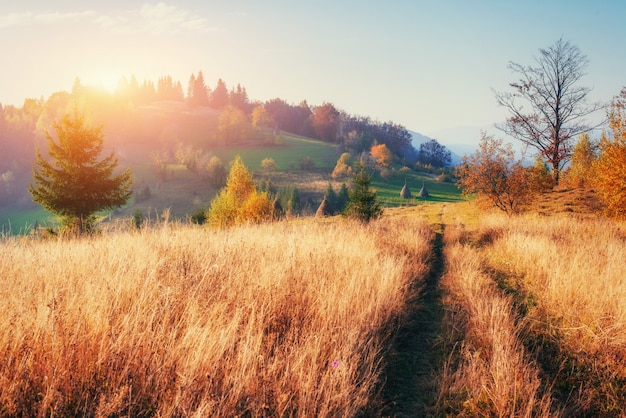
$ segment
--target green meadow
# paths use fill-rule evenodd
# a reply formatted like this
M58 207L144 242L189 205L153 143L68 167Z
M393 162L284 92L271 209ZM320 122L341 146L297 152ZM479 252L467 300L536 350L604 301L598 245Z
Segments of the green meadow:
M246 145L208 148L203 150L219 157L226 167L238 154L257 180L268 179L277 186L296 185L314 207L321 201L339 154L335 145L294 135L283 133L279 144L263 145ZM185 219L195 212L209 207L212 200L219 190L213 187L207 179L186 169L183 165L172 163L167 165L167 181L160 181L153 168L152 163L145 154L138 154L125 162L134 173L134 187L138 189L146 184L150 189L150 198L138 203L132 198L125 207L99 215L109 218L131 217L135 212L141 212L145 219L156 220L167 214L173 219ZM371 187L375 190L383 207L417 206L430 203L463 201L460 191L454 184L441 182L432 175L412 170L405 174L400 174L384 180L379 174L373 175ZM42 226L54 224L54 216L38 206L25 209L14 209L0 208L0 234L26 234L36 222ZM262 161L267 158L274 159L276 169L268 172L262 168ZM406 180L412 194L412 199L402 199L399 194ZM300 168L300 161L307 157L311 159L314 167L304 170ZM429 198L418 198L418 193L423 184L429 192ZM402 166L395 166L397 171Z

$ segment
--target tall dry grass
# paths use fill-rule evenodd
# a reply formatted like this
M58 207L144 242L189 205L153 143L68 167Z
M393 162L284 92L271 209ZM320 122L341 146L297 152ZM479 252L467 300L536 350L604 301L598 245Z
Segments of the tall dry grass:
M421 222L381 220L368 226L349 223L283 223L218 230L171 225L134 232L121 232L75 240L4 239L0 244L0 415L41 416L76 415L99 416L242 416L355 416L371 404L381 367L381 353L389 332L385 326L400 314L410 294L411 282L425 274L431 231Z
M492 267L506 274L512 282L507 284L525 295L528 312L528 324L537 341L538 349L552 364L546 366L561 384L566 407L572 412L595 415L622 416L626 413L626 234L623 224L603 219L557 218L512 218L493 217L485 220L485 226L500 232L487 252Z
M469 243L465 232L459 226L449 226L444 235L444 253L446 268L441 283L444 294L443 303L446 308L444 320L447 333L444 337L450 344L454 344L450 357L440 375L438 410L457 416L512 416L521 417L554 416L559 414L552 410L551 399L542 386L538 368L521 341L521 328L511 299L499 291L492 277L484 271L484 257L477 248Z

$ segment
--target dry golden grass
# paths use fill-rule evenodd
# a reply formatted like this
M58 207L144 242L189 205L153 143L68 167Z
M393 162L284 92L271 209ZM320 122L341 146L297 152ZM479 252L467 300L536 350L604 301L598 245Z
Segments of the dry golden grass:
M4 239L0 245L0 415L45 416L52 415L265 416L353 416L371 404L381 367L381 355L388 332L385 327L401 313L410 294L410 283L425 274L432 233L423 222L384 219L366 226L343 222L295 222L217 230L171 225L134 232L119 232L75 240Z
M499 233L487 252L491 266L506 275L509 287L524 295L529 327L539 344L538 349L551 352L552 360L563 364L552 364L556 372L556 379L564 381L562 390L571 392L566 406L575 413L618 415L626 414L626 303L626 230L623 224L603 219L564 217L538 218L527 217L515 219L496 216L485 220L485 226Z
M559 415L551 411L551 399L542 387L538 368L526 351L521 341L519 324L511 299L500 292L492 278L484 270L483 255L466 241L466 232L459 226L449 226L444 235L446 268L441 283L444 294L443 303L446 308L444 323L448 333L444 336L450 344L456 344L440 377L438 407L440 411L458 416L513 416L526 417Z

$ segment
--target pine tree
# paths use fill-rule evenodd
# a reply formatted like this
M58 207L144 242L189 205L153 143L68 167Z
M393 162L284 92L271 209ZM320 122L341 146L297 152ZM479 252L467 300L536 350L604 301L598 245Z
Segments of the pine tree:
M375 191L370 190L371 177L367 172L364 166L362 166L354 178L353 183L353 187L350 193L350 198L345 211L347 217L364 222L368 222L381 216L383 211L377 198Z
M211 95L209 105L214 108L218 109L222 109L229 104L229 93L226 84L220 77L215 88Z
M191 104L195 106L207 106L209 103L209 90L205 83L204 78L202 71L199 71L197 77L193 78L193 74L190 80L190 85L193 81L193 87L190 86L188 90L192 90L192 95L190 99Z
M338 211L338 196L333 187L331 182L329 180L327 189L324 196L329 206L328 210L332 216L334 214Z
M194 94L195 90L196 80L195 74L192 73L188 82L187 93L187 100L190 104L194 104Z
M75 110L73 116L67 115L59 122L54 125L57 137L56 142L50 134L46 134L49 148L48 152L53 162L47 162L37 150L37 164L39 169L34 171L35 186L31 185L29 189L34 201L40 204L47 210L59 216L64 226L74 228L78 234L91 229L95 220L93 215L100 210L111 209L124 205L132 194L130 189L132 181L131 173L128 169L114 176L114 172L118 164L118 159L113 153L98 162L98 159L103 149L103 136L102 127L93 128L87 127L84 118Z
M338 204L336 210L338 212L342 212L345 208L347 204L349 201L349 191L347 186L346 183L342 183L340 190L338 194Z

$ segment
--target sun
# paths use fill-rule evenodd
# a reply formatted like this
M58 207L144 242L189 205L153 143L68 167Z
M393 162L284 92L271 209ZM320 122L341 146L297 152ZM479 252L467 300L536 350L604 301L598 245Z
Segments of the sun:
M100 78L100 83L101 87L107 91L112 94L115 93L116 89L117 89L120 82L121 76L117 75L105 75Z
M121 75L112 73L106 73L95 73L91 75L85 80L85 84L100 88L111 94L114 94L118 88L122 77Z

